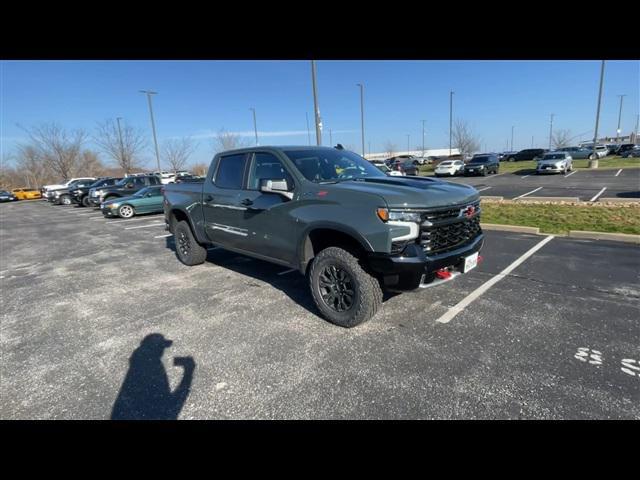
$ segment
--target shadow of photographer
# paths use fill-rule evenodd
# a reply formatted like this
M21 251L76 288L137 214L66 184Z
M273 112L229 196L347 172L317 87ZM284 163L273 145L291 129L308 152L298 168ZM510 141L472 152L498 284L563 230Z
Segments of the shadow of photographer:
M154 332L144 338L129 359L129 368L111 413L111 420L164 420L177 419L180 412L189 394L195 368L195 360L191 357L175 357L173 364L184 369L183 377L175 390L171 391L167 374L161 359L165 349L170 347L173 342L162 335Z

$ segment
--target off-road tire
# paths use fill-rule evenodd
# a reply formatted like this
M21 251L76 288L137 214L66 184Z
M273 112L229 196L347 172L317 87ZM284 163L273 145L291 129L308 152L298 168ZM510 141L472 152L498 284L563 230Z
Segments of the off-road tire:
M176 247L176 254L179 260L184 264L188 266L193 266L201 264L205 262L207 255L207 249L198 243L193 234L187 221L181 220L183 221L178 222L175 228L174 235Z
M313 299L322 316L332 323L342 327L349 328L356 326L368 320L374 316L382 303L383 295L378 279L366 272L360 265L356 257L342 248L336 247L328 247L320 252L313 260L309 273L309 283ZM350 308L342 312L338 312L327 305L322 297L320 289L320 275L327 266L335 266L347 273L351 278L354 288L354 295L353 302Z

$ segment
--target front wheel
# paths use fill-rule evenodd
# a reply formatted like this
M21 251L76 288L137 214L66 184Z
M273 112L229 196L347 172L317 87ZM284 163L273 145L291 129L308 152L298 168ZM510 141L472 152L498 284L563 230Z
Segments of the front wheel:
M121 206L118 209L118 215L122 218L128 219L134 216L135 212L132 206L126 204Z
M89 207L90 206L89 202L89 198L90 197L86 196L82 198L81 205L85 207Z
M515 160L515 158L511 157L509 157L508 160L510 162L514 162Z
M330 247L321 251L314 259L309 272L309 279L312 296L317 307L327 320L341 327L350 328L360 324L373 317L382 303L382 292L378 280L366 272L360 265L357 258L342 248L336 247Z
M63 205L71 205L72 201L70 196L66 195L62 195L60 199L60 203Z
M589 157L590 160L594 160L598 158L597 155L593 154L592 153Z
M175 230L176 253L179 260L184 264L190 266L201 264L206 260L207 252L206 248L200 245L195 238L187 221L182 220L176 225Z

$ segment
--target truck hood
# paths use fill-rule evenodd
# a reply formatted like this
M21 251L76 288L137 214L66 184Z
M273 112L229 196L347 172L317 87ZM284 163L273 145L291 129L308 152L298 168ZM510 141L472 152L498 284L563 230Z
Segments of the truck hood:
M467 203L478 200L479 195L476 189L470 186L423 177L382 177L380 178L370 178L348 181L344 181L334 185L322 185L327 187L331 186L336 189L362 192L376 195L383 198L391 208L432 208L445 207Z

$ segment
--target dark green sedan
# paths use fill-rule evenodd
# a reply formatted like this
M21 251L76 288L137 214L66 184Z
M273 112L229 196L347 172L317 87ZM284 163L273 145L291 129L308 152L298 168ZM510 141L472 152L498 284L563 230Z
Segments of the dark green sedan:
M142 189L132 196L112 199L101 203L100 207L102 212L105 217L113 217L130 218L139 214L163 212L163 186L152 186Z

